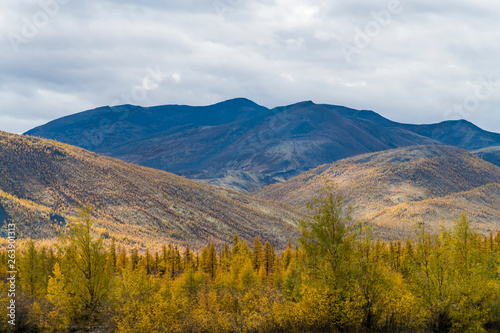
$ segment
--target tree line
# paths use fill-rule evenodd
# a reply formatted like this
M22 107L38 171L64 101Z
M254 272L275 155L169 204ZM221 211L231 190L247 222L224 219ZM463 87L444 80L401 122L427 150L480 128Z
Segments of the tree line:
M455 221L452 229L433 234L426 231L424 222L415 226L415 238L394 242L374 240L368 228L352 222L350 210L344 207L342 198L327 187L322 195L310 202L311 218L299 222L302 235L295 245L289 240L287 249L278 253L269 242L255 238L251 246L235 235L231 244L218 246L210 242L199 252L192 251L187 243L183 249L165 244L160 251L139 253L137 249L126 249L113 243L106 249L102 240L94 236L89 209L83 209L78 220L71 223L54 247L41 247L30 240L17 255L19 283L16 295L17 313L15 331L24 332L95 331L110 332L446 332L475 332L498 331L500 327L500 233L484 237L474 230L465 214ZM1 252L1 309L7 308L7 250ZM4 331L12 329L3 315L0 322Z

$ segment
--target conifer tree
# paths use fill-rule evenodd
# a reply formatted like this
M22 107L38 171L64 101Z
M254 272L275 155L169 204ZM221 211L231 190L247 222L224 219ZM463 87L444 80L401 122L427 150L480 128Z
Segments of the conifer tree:
M109 255L108 260L111 271L112 272L114 273L116 271L117 265L117 257L116 252L115 241L113 238L111 243L109 251Z
M130 258L131 266L132 270L135 270L137 268L139 261L139 256L137 248L134 248L130 250Z
M266 274L266 276L270 274L274 268L274 250L271 246L271 245L267 240L266 242L263 251L263 257L262 266L264 267Z
M252 260L254 269L258 271L260 268L261 263L263 262L263 255L262 244L257 236L254 238L253 249Z
M282 254L282 261L281 261L283 269L286 270L287 270L293 258L293 254L292 249L289 245Z
M192 265L193 259L193 257L189 246L189 242L186 242L185 249L183 257L183 265L184 269Z
M47 300L52 303L53 307L49 313L48 321L50 325L50 327L56 331L64 331L70 322L70 317L73 316L68 305L69 301L69 296L66 289L65 280L60 268L59 263L56 263L52 274L49 278L47 290Z
M155 251L154 259L154 263L153 268L155 273L158 273L159 269L160 258L159 255L158 251Z
M124 246L122 244L119 249L119 253L117 259L116 269L119 274L121 274L124 268L125 269L128 265L128 259L126 250Z
M217 256L217 252L214 243L211 243L209 249L209 255L208 260L210 269L209 270L209 275L213 281L214 277L215 278L217 271L218 263Z
M239 238L237 234L236 233L233 237L232 254L233 258L234 257L239 253L240 249L240 243Z
M30 296L34 296L45 293L45 278L43 270L43 263L39 254L35 247L34 241L30 240L27 245L27 249L23 256L20 259L19 269L20 273L20 282L21 286Z
M247 258L251 259L251 251L246 241L247 240L243 240L243 242L241 244L240 254L245 258Z

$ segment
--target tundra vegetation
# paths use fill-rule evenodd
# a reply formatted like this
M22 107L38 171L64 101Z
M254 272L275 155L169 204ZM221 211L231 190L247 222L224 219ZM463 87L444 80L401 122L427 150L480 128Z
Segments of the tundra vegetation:
M271 243L256 237L251 245L235 235L231 243L218 246L210 242L200 251L193 251L187 242L183 248L165 244L160 251L129 249L114 243L106 248L92 226L89 209L82 209L79 219L67 225L56 245L49 247L31 241L25 242L17 255L19 284L16 296L17 313L15 331L24 332L50 331L137 332L434 332L482 332L499 330L500 324L500 233L484 236L475 231L465 213L454 221L452 229L433 234L427 232L425 222L415 226L415 238L388 242L373 239L368 229L352 222L350 210L344 207L343 199L328 187L321 196L310 201L311 217L300 222L301 236L296 244L289 240L286 250L277 253ZM4 249L1 253L1 309L7 308L7 253ZM12 329L6 316L0 316L2 331Z

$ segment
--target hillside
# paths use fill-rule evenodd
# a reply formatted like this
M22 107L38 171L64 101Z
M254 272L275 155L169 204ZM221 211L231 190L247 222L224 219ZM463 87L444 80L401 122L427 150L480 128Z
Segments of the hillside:
M498 146L494 146L480 149L472 151L472 153L481 158L489 162L498 166L500 166L500 145Z
M140 246L150 243L163 243L169 241L181 244L188 240L193 246L204 244L210 239L217 242L230 241L235 232L248 241L257 236L279 245L286 243L288 237L296 237L295 223L299 216L283 205L249 197L229 190L205 185L168 173L127 163L54 141L0 132L0 221L16 221L22 235L37 238L48 238L56 236L58 226L63 226L71 215L75 215L82 204L94 206L94 216L98 221L95 229L105 237L115 237L119 242Z
M428 222L426 226L429 231L438 233L441 227L451 227L451 221L455 220L459 217L461 212L465 212L473 224L475 228L486 234L490 232L497 233L500 229L500 183L491 183L468 191L458 192L442 197L433 198L420 201L407 202L383 209L366 216L366 220L370 221L376 226L376 230L379 236L384 239L391 239L395 240L413 236L413 222L422 221Z
M353 206L355 219L374 222L378 227L387 230L378 232L387 236L403 233L405 237L411 232L414 222L420 220L426 221L434 228L439 227L440 223L448 223L459 216L463 210L473 216L474 221L483 226L485 231L493 226L500 228L498 209L500 205L500 194L497 189L500 182L500 168L485 161L462 149L449 146L432 146L415 146L361 155L341 160L329 165L325 165L304 173L284 183L271 185L253 193L256 197L281 201L297 208L302 207L312 197L319 195L321 187L328 181L337 184L348 205ZM484 185L488 191L480 190ZM476 193L470 200L465 199Z
M170 172L206 183L219 185L246 193L270 184L284 181L316 167L355 155L414 145L447 144L471 150L500 145L500 134L486 132L466 121L450 121L429 125L410 125L393 122L372 111L356 110L334 105L320 105L309 101L271 109L260 106L249 100L240 98L208 106L197 107L174 105L169 105L146 108L128 105L100 108L60 118L28 131L30 135L56 140L129 162Z

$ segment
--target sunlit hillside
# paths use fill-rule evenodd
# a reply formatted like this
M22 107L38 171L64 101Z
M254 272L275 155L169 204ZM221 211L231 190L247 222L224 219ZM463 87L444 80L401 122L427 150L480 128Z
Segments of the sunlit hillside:
M165 172L138 166L95 154L82 149L53 141L0 132L0 214L3 220L16 221L22 235L36 238L55 237L58 233L57 228L67 222L69 216L76 214L81 205L91 205L94 209L94 216L98 221L95 229L105 238L113 238L122 243L141 247L149 243L164 243L170 241L181 245L188 241L194 246L212 240L217 243L231 240L235 232L250 242L257 235L279 245L285 244L289 237L296 238L297 232L295 226L299 215L283 205L249 197L229 190L205 185Z
M302 207L311 197L318 196L322 187L327 182L335 183L349 205L353 207L354 218L375 223L380 236L387 239L406 237L412 233L415 222L426 221L433 230L438 230L442 223L447 224L462 212L467 212L483 233L497 229L500 225L499 211L500 203L500 194L497 187L500 182L500 168L477 157L462 149L449 146L415 146L361 155L339 161L330 165L325 165L302 174L284 183L272 185L253 193L257 197L282 201L297 208Z

